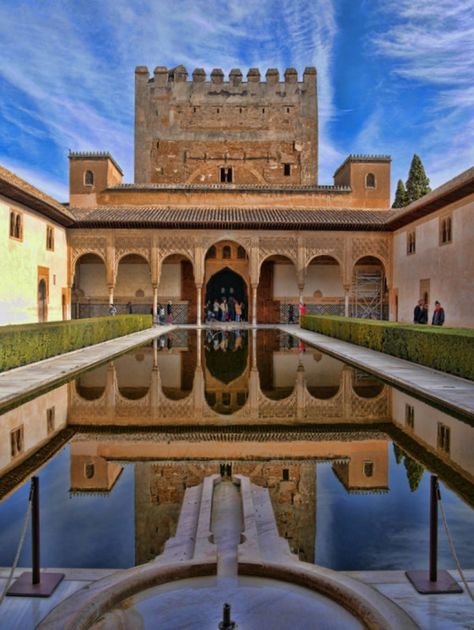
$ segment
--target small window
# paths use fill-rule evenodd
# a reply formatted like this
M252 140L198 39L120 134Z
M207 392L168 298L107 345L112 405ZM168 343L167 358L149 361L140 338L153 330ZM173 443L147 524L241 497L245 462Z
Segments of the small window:
M85 173L84 180L84 184L87 186L93 186L94 182L94 175L92 171L88 170Z
M222 258L225 259L230 259L231 257L231 247L227 245L222 248Z
M245 249L241 246L239 246L237 250L237 258L240 259L246 259L246 253Z
M283 165L284 169L284 176L290 176L291 174L291 165L286 163Z
M282 480L285 481L289 481L289 469L283 469L282 472Z
M23 452L24 448L24 430L22 425L10 433L11 457L15 457Z
M290 113L290 109L288 106L286 109L286 113Z
M222 405L227 407L230 406L231 402L231 397L230 392L223 392L222 395Z
M366 187L369 188L376 188L376 178L374 174L372 173L368 173L366 176Z
M22 220L22 215L18 213L12 211L10 214L10 218L9 231L10 237L21 240L23 236L23 232L22 231L23 227Z
M206 259L215 259L216 257L216 248L215 246L211 246L208 251L206 255Z
M448 454L449 454L450 450L450 428L442 423L438 423L437 444L438 448Z
M193 107L193 112L196 113L197 109L196 107Z
M407 253L408 255L413 254L416 252L416 232L414 231L412 232L408 232L407 235Z
M216 113L219 114L220 112L220 108L217 108Z
M94 477L95 473L95 468L94 464L90 463L86 463L84 469L85 476L87 479L91 479Z
M363 472L365 477L370 478L373 476L374 472L374 463L371 461L365 461L363 465Z
M46 229L46 249L50 251L54 251L54 228L51 226L47 226Z
M262 114L266 113L265 112L265 108L262 108Z
M233 175L232 168L230 167L221 167L220 170L220 179L221 183L232 183L233 179Z
M54 406L50 408L49 407L46 411L47 427L47 433L49 434L54 431L55 427L55 408Z
M441 220L440 225L440 243L443 244L452 243L452 220L450 216L446 218Z
M406 404L405 407L405 423L408 428L413 429L414 427L414 421L415 415L414 408L412 405Z

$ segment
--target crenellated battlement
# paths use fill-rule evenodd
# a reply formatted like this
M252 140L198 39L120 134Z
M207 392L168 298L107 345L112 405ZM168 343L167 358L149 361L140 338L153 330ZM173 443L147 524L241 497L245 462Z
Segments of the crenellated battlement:
M286 68L281 79L279 70L275 68L268 68L263 79L259 68L248 68L245 81L244 75L240 68L231 69L226 80L225 72L220 68L214 68L208 76L204 68L194 68L189 81L189 75L187 69L182 65L169 69L164 66L157 66L151 75L147 66L138 66L135 71L137 81L149 83L150 87L161 89L171 89L182 83L202 90L203 84L213 90L217 85L224 89L261 86L261 88L279 86L284 90L286 86L293 86L298 83L302 88L316 85L317 73L316 68L312 67L305 68L300 82L298 79L298 71L294 68Z
M184 65L171 68L157 65L151 73L145 65L136 67L135 104L135 183L244 184L260 184L311 185L317 183L317 73L315 68L307 67L299 77L296 68L288 68L282 73L276 68L269 68L262 73L258 67L249 68L245 73L239 68L233 68L226 73L219 67L210 71L197 67L190 74Z

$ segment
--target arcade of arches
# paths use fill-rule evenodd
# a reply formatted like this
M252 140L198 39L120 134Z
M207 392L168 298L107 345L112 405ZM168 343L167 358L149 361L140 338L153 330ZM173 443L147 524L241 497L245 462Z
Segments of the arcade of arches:
M106 314L113 303L119 313L157 313L160 306L172 302L174 323L200 323L206 319L221 318L221 313L213 310L214 302L239 303L242 308L242 320L254 323L283 323L298 319L298 304L304 301L307 313L341 315L388 319L390 310L394 307L391 289L390 240L387 234L335 232L329 236L325 233L280 233L236 231L212 234L180 230L165 238L157 231L150 230L149 236L140 230L98 230L94 237L85 231L75 230L71 237L70 286L72 290L72 316L76 318ZM235 312L226 318L235 319Z

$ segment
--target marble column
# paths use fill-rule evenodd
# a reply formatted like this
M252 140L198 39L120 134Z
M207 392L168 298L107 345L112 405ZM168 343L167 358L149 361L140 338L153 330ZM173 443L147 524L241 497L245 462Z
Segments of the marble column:
M252 325L255 326L257 325L257 286L259 285L252 285Z

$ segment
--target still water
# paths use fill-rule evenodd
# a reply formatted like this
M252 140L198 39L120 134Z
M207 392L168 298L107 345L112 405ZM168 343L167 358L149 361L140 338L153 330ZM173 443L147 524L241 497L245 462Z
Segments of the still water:
M41 482L42 563L49 567L128 567L148 561L160 553L166 540L174 534L185 490L224 465L269 489L279 531L302 560L341 570L427 568L429 479L432 472L439 476L443 503L462 566L474 568L474 549L471 543L474 529L474 428L466 421L451 416L278 331L217 330L197 331L183 329L136 349L0 416L0 566L9 566L13 560L28 499L29 478L36 473ZM440 529L439 567L454 567L444 534ZM29 565L30 552L28 539L19 564Z

